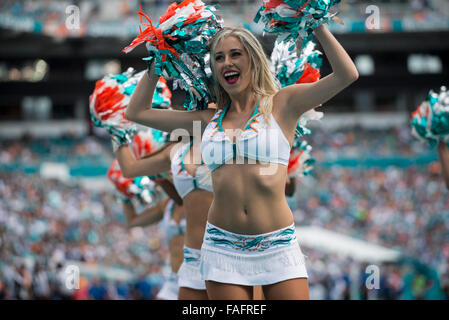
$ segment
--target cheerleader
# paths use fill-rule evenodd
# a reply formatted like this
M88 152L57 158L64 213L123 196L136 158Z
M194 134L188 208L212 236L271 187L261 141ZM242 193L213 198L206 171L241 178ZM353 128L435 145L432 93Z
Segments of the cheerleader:
M170 274L164 283L156 298L158 300L177 300L179 292L178 279L177 273L183 261L183 250L185 227L186 223L184 217L183 207L177 204L173 199L166 197L158 202L155 206L147 209L138 215L132 202L122 201L122 206L128 228L141 227L158 223L164 236L164 240L169 249L169 259L171 270Z
M449 95L446 86L442 86L439 92L430 91L426 98L411 115L411 119L412 135L426 143L431 147L436 147L443 176L446 186L449 190Z
M253 285L262 285L265 298L270 299L309 299L307 274L303 257L296 238L293 217L285 198L285 185L290 150L298 119L303 113L327 101L348 86L358 78L358 72L349 56L325 26L321 25L315 31L315 36L321 44L334 72L315 83L290 85L279 90L269 67L269 63L258 40L244 28L224 28L218 32L210 46L211 67L215 82L213 89L217 102L218 111L208 110L185 112L152 109L150 103L157 80L152 66L148 77L143 77L137 86L125 114L129 120L166 131L182 128L188 130L193 134L192 121L200 121L203 132L201 149L204 161L211 171L214 196L209 212L201 253L201 271L206 283L208 294L211 299L250 299ZM260 154L262 149L268 152Z
M135 74L129 70L127 73L112 77L110 76L98 82L90 100L92 118L95 125L107 128L111 136L113 150L116 154L120 169L125 179L144 176L150 176L160 184L166 183L165 179L160 180L156 175L169 171L172 173L176 196L172 199L180 198L177 202L182 203L186 222L183 253L184 259L178 271L179 299L207 299L205 283L202 279L199 271L200 259L200 252L208 210L212 201L212 187L206 166L199 161L193 159L195 154L201 159L198 143L195 147L191 142L172 143L168 141L168 135L160 131L151 129L139 130L147 132L149 143L145 144L139 134L136 135L137 126L125 119L123 114L129 102L129 95L135 90L137 82L143 78L147 78L146 71ZM150 100L154 108L169 108L171 94L163 78L158 78L152 90ZM139 221L146 218L134 217ZM169 184L164 187L169 188Z
M199 268L200 262L200 253L208 211L212 200L212 187L207 174L207 167L199 161L195 162L193 158L195 154L200 155L199 146L194 147L193 142L172 144L154 156L141 159L136 159L127 145L121 145L116 152L117 157L125 177L131 177L145 175L152 175L171 170L173 183L183 202L184 215L186 219L186 229L184 237L184 260L178 272L179 300L207 300L207 296L205 283L202 279Z
M173 147L173 143L168 142L168 135L156 130L139 128L134 124L124 119L124 111L129 103L129 99L138 81L147 71L137 73L131 68L124 73L117 75L107 75L96 83L95 89L90 98L90 108L92 120L95 126L106 128L110 133L114 152L121 148L120 155L125 149L125 161L121 157L113 162L108 172L108 177L115 185L123 202L123 207L128 227L148 225L162 220L162 225L170 251L172 273L158 295L158 299L177 299L179 294L177 272L183 260L183 237L186 227L186 223L183 217L184 211L182 206L183 202L173 185L167 178L164 170L153 172L149 178L161 187L169 197L138 216L130 199L134 197L145 203L152 202L150 180L145 175L145 170L140 174L141 167L137 165L130 169L126 160L126 151L130 152L133 160L138 159L144 163L156 159ZM153 99L153 108L168 108L171 103L171 93L163 78L159 78Z
M182 206L182 200L177 193L172 184L168 179L164 178L155 179L156 183L162 188L168 197L165 197L150 207L138 214L135 208L135 203L140 203L145 206L148 201L153 202L152 198L148 199L148 191L152 193L154 198L155 183L153 183L148 187L142 189L142 182L145 178L149 181L147 177L139 177L136 179L132 179L124 177L118 164L117 159L114 159L107 173L108 178L114 185L119 196L126 222L127 228L142 227L158 223L163 233L166 244L169 249L169 261L171 269L170 274L164 283L156 298L159 300L177 300L179 291L177 273L183 260L183 248L185 228L185 223L184 214Z

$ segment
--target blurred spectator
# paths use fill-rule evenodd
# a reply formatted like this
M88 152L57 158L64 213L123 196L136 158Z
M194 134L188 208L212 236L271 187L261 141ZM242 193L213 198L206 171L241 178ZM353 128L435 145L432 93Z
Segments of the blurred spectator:
M18 267L15 270L13 281L14 281L15 297L15 299L22 300L26 300L31 298L31 291L32 277L30 273L24 264L23 264Z
M91 286L88 291L89 295L90 298L94 300L107 300L108 296L106 287L104 283L99 277L95 277Z
M7 299L7 289L6 284L0 277L0 300L4 300Z
M84 277L80 277L80 286L78 290L75 290L75 292L73 298L75 300L88 300L89 298L89 293L88 280Z
M146 279L144 275L141 275L137 281L134 286L136 297L139 300L147 300L154 299L154 297L152 291L152 287L148 280Z
M66 282L67 276L64 269L63 265L59 262L56 267L56 274L55 291L57 299L66 300L71 300L73 295L73 294L72 290L67 287Z
M33 276L33 281L32 285L34 294L32 298L40 300L45 300L50 298L50 285L48 277L46 271L42 269L42 267L40 263L36 263L34 267Z
M130 292L128 284L122 281L118 281L115 283L115 287L117 299L122 300L126 300L130 298Z

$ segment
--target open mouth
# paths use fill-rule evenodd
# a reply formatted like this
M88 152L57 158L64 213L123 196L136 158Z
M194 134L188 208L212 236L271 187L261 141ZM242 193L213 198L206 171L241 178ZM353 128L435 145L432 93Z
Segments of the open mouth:
M225 81L229 84L233 84L237 82L240 76L240 73L236 71L228 71L223 74Z

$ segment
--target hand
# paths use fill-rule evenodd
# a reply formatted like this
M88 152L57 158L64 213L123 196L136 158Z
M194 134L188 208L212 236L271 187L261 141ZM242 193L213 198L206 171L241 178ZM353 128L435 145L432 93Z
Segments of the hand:
M344 23L339 17L335 16L331 19L333 20L340 24L340 25L344 26Z
M147 72L149 72L154 71L155 67L155 63L154 63L157 56L161 55L160 54L157 48L149 42L146 42L146 48L149 55L148 57L142 59L146 62L147 66Z
M444 141L440 140L438 142L437 148L440 150L444 150L449 147L447 145Z
M114 154L117 151L121 145L128 145L132 143L132 132L126 131L128 130L121 129L114 127L109 127L108 129L111 139Z
M198 99L201 99L201 97L197 90L193 87L190 87L189 90L190 95L192 96L193 93Z

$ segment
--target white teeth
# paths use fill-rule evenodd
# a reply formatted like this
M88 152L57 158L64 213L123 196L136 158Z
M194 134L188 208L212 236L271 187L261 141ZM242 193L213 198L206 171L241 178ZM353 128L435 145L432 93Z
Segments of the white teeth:
M237 72L228 72L230 73L225 73L224 76L227 77L234 76L235 75L239 75L239 73Z

